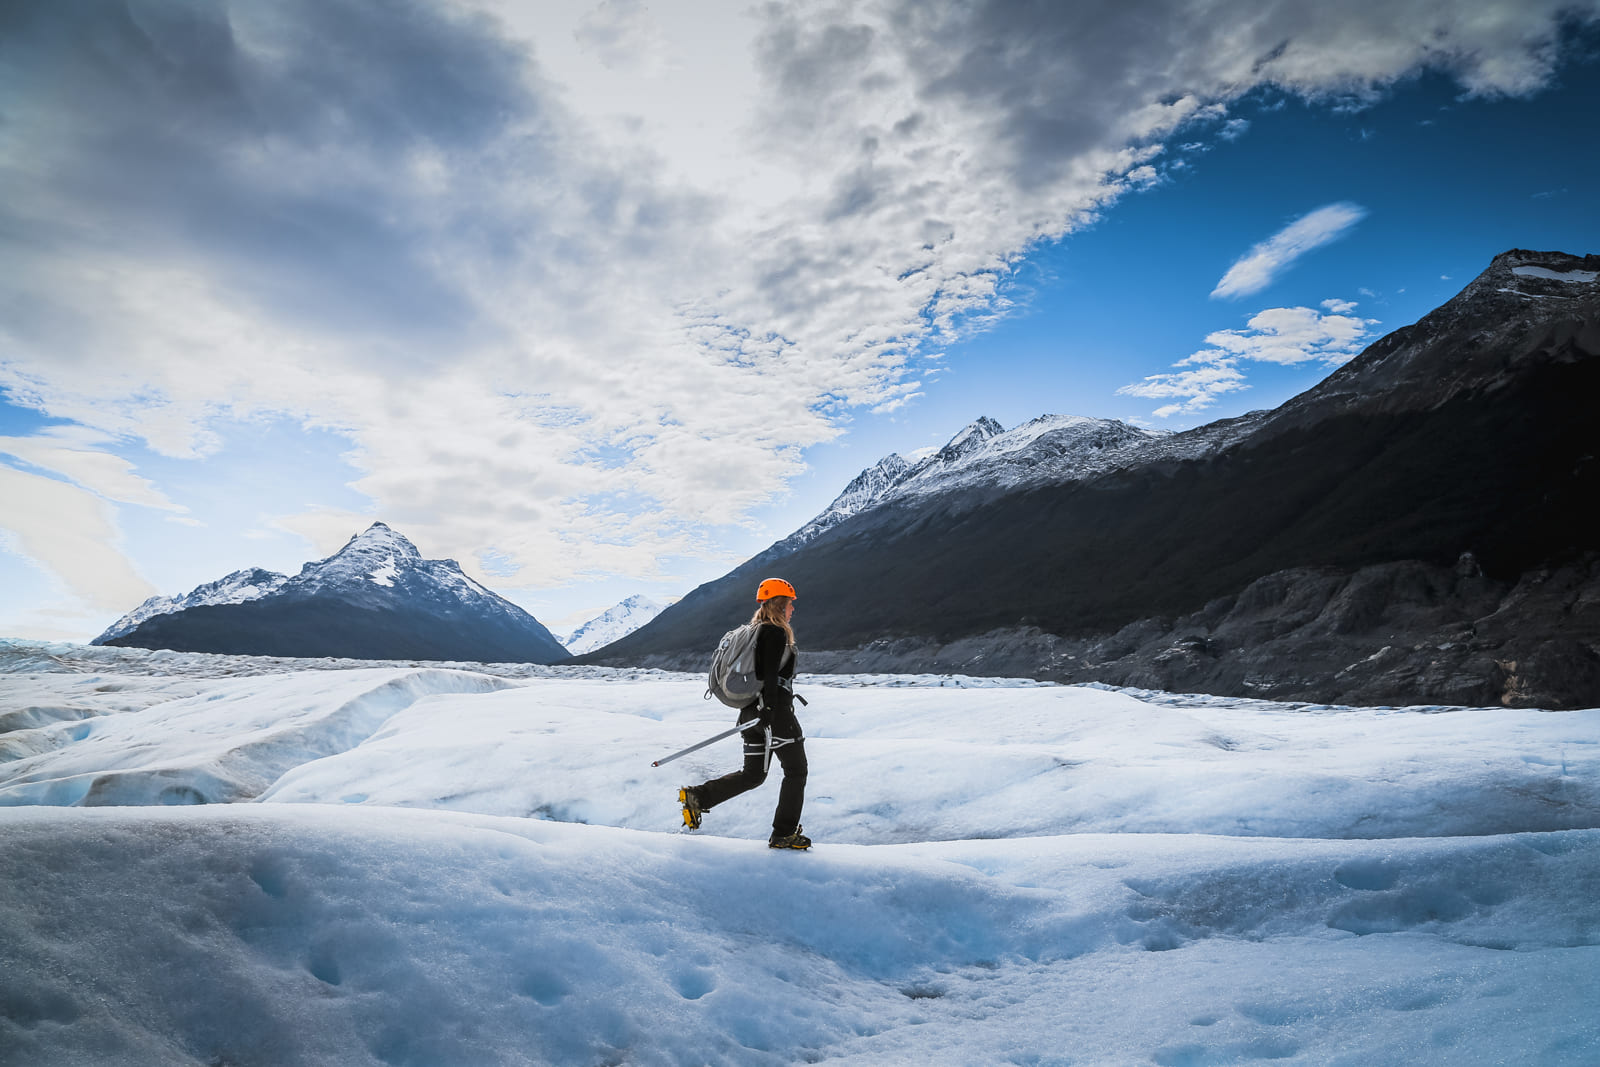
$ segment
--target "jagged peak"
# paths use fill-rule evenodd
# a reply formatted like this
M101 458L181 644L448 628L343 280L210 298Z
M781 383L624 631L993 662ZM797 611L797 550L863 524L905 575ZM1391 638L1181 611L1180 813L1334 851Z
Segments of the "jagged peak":
M872 466L861 471L846 487L834 501L834 506L865 490L878 490L892 483L912 467L911 463L896 453L891 453Z
M239 569L211 582L198 586L191 593L210 587L219 587L236 582L282 581L285 576L277 572L270 571L258 566L252 566Z
M1515 269L1519 267L1540 267L1560 273L1579 271L1587 272L1600 270L1600 255L1593 254L1579 255L1562 251L1543 251L1523 249L1511 249L1494 256L1489 269Z
M891 453L878 461L872 469L891 475L897 475L910 468L911 463L898 453Z
M409 539L381 521L375 521L365 530L353 536L335 555L376 550L393 552L404 558L421 559L421 553Z
M981 416L956 434L937 454L937 459L948 461L968 454L989 440L1003 433L1004 429L1000 423L987 416Z
M1107 419L1091 416L1079 415L1044 414L1018 426L1012 431L1033 427L1043 427L1056 428L1093 425L1098 426L1117 424L1121 420Z

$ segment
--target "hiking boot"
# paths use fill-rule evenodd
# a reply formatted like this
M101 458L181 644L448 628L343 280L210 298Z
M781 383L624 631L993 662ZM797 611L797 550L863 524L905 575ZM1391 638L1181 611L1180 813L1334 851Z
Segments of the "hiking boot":
M678 798L682 807L682 816L684 825L690 829L700 829L703 811L700 805L698 797L693 788L683 787L679 789Z
M775 831L769 839L769 848L805 850L811 848L812 840L802 834L802 827L797 827L794 832L787 834L780 834Z

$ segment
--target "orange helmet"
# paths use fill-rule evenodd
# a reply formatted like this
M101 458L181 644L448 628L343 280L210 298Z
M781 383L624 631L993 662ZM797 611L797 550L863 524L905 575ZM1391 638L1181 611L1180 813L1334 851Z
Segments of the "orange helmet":
M757 596L757 601L765 601L779 596L797 599L797 595L793 586L788 581L778 578L769 578L762 581L758 587Z

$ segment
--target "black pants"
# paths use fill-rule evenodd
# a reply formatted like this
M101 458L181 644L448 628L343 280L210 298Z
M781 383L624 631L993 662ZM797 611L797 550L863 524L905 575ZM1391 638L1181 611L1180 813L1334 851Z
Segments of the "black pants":
M744 741L744 765L741 770L706 782L695 789L701 808L708 810L725 801L761 785L767 777L764 732L758 729L740 734ZM796 832L799 827L808 767L802 738L773 749L773 754L784 772L773 822L773 834L784 835Z

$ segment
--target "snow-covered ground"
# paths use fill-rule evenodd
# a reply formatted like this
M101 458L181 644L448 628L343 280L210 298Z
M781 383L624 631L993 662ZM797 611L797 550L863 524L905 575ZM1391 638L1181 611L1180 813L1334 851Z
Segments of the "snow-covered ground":
M764 848L777 782L711 811L697 834L680 830L675 788L736 767L736 738L654 770L650 761L725 728L729 716L692 676L595 668L462 669L220 657L0 642L0 1064L786 1064L1217 1064L1269 1059L1312 1064L1596 1064L1600 1048L1600 710L1340 709L966 678L801 677L811 770L804 824L818 846L807 855Z

